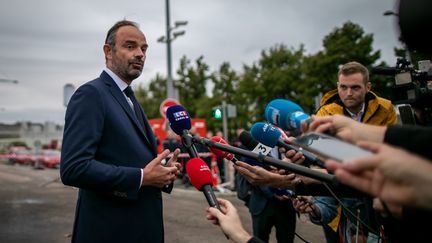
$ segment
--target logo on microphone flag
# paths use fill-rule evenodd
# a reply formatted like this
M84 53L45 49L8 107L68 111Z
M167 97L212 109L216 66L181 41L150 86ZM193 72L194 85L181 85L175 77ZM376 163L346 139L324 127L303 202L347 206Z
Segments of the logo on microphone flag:
M185 111L180 111L173 113L173 116L175 120L176 121L181 121L179 120L189 119L188 113Z

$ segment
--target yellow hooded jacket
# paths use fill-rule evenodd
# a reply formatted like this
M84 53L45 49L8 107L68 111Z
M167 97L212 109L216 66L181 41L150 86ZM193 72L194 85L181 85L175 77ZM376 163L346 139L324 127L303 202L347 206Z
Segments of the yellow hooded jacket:
M374 93L370 91L366 94L365 101L365 112L362 118L362 122L368 124L375 125L386 126L397 123L397 116L394 107L390 101L386 99L382 98L378 96ZM322 116L339 114L344 115L350 117L349 113L344 108L344 106L338 94L337 89L327 92L322 98L320 103L320 107L316 113L317 116Z
M362 118L362 122L373 125L387 126L393 124L397 123L397 117L396 112L392 104L389 100L379 97L373 92L367 92L365 99L365 112ZM349 113L344 109L344 105L341 100L338 94L338 90L337 89L327 92L322 98L320 103L320 107L315 115L320 116L333 115L337 114L344 115L350 117ZM337 215L328 225L336 232L339 226L341 218L341 209L340 204L337 208Z

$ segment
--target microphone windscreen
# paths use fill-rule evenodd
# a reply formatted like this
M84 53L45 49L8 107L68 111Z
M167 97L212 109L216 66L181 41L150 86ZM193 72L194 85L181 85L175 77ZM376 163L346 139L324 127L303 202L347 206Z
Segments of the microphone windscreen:
M258 144L258 140L257 142L248 131L245 130L240 133L239 138L240 142L249 150L253 150Z
M210 147L211 152L213 152L217 157L221 158L225 158L229 160L233 160L234 159L234 155L231 153L224 151L223 151L219 149ZM210 139L213 141L221 144L228 145L226 141L220 137L218 136L214 136Z
M290 119L291 113L299 111L303 112L303 110L300 106L295 103L288 100L282 99L275 99L268 103L265 109L265 114L264 114L267 121L277 126L278 126L284 130L289 130L291 129L290 124Z
M282 134L270 124L269 123L257 122L252 126L251 130L251 134L254 139L263 144L270 147L274 147L276 146L278 141Z
M193 158L186 162L186 171L189 177L191 183L197 190L201 190L203 186L208 184L211 185L213 184L213 179L212 174L209 168L205 162L200 158Z
M376 67L372 67L371 72L373 74L382 75L386 75L393 76L397 74L398 72L399 71L395 68L391 67L384 67L378 66Z
M182 135L183 131L183 130L187 130L191 129L191 121L190 117L188 113L184 107L180 105L169 106L166 113L166 117L168 118L170 125L171 129L178 135Z
M249 131L242 131L239 136L239 139L240 141L248 150L253 151L259 144L259 142L253 138ZM251 158L244 157L240 159L242 160L242 161L249 164L253 166L259 166L263 167L264 165L263 163Z

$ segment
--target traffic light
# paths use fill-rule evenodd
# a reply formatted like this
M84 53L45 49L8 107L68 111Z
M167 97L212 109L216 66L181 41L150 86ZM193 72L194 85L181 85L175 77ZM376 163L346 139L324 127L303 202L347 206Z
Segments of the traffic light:
M222 109L221 107L214 107L213 110L213 117L216 119L221 119L223 114Z

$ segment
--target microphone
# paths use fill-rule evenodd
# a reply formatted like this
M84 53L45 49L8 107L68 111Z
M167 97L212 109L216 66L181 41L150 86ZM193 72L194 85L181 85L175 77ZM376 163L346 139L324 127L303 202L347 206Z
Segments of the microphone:
M193 136L189 133L189 129L191 129L191 121L190 117L188 113L184 107L180 105L174 105L167 108L166 116L169 121L170 127L177 135L181 136L183 145L186 149L188 153L191 158L195 158L199 157L196 149L193 143Z
M307 164L311 164L319 166L325 168L324 162L312 153L296 146L289 144L285 143L282 139L282 133L277 129L270 124L261 122L257 122L252 126L251 131L251 136L258 141L270 147L274 147L276 146L285 148L287 150L294 150L298 152L302 152L305 157Z
M281 128L288 131L298 131L301 127L301 122L305 121L308 122L311 120L310 116L306 114L300 106L295 103L288 100L280 99L276 99L267 104L265 111L265 117L268 122Z
M205 162L200 158L191 158L186 164L186 171L189 177L191 184L198 190L203 192L207 200L208 204L212 207L220 209L220 207L212 188L212 184L213 179L212 174L209 168Z
M288 163L272 157L261 154L257 154L250 151L227 145L216 142L206 138L200 138L196 136L194 138L194 142L200 143L205 145L209 147L215 148L232 153L238 155L257 160L258 162L273 166L282 169L321 181L330 183L335 184L339 183L334 175L329 174L316 171L310 169L306 167L292 163Z
M377 67L372 67L371 71L372 71L371 73L379 75L384 75L393 76L401 72L396 68L392 67L388 67L376 66Z
M248 131L245 130L240 133L239 138L240 142L249 150L254 153L257 154L267 155L270 154L272 148L263 144L259 143L258 141L254 139ZM245 162L253 166L259 166L265 168L266 170L270 170L271 168L267 165L266 165L259 161L253 159L247 158L243 158L243 162Z
M221 210L220 206L214 193L212 187L212 180L213 182L212 174L209 168L205 162L200 158L191 158L186 164L186 171L189 177L191 183L197 190L202 191L210 207L213 207ZM225 234L226 238L229 239L228 235Z
M254 153L259 154L268 155L271 151L272 147L264 145L265 144L260 143L255 139L254 139L248 131L245 130L240 133L239 138L240 141L246 148Z
M224 158L228 160L233 162L234 164L238 161L233 154L228 152L224 151L214 148L209 148L216 156L220 158ZM223 144L227 144L227 142L225 140L218 136L213 136L211 139L212 141L217 142Z

